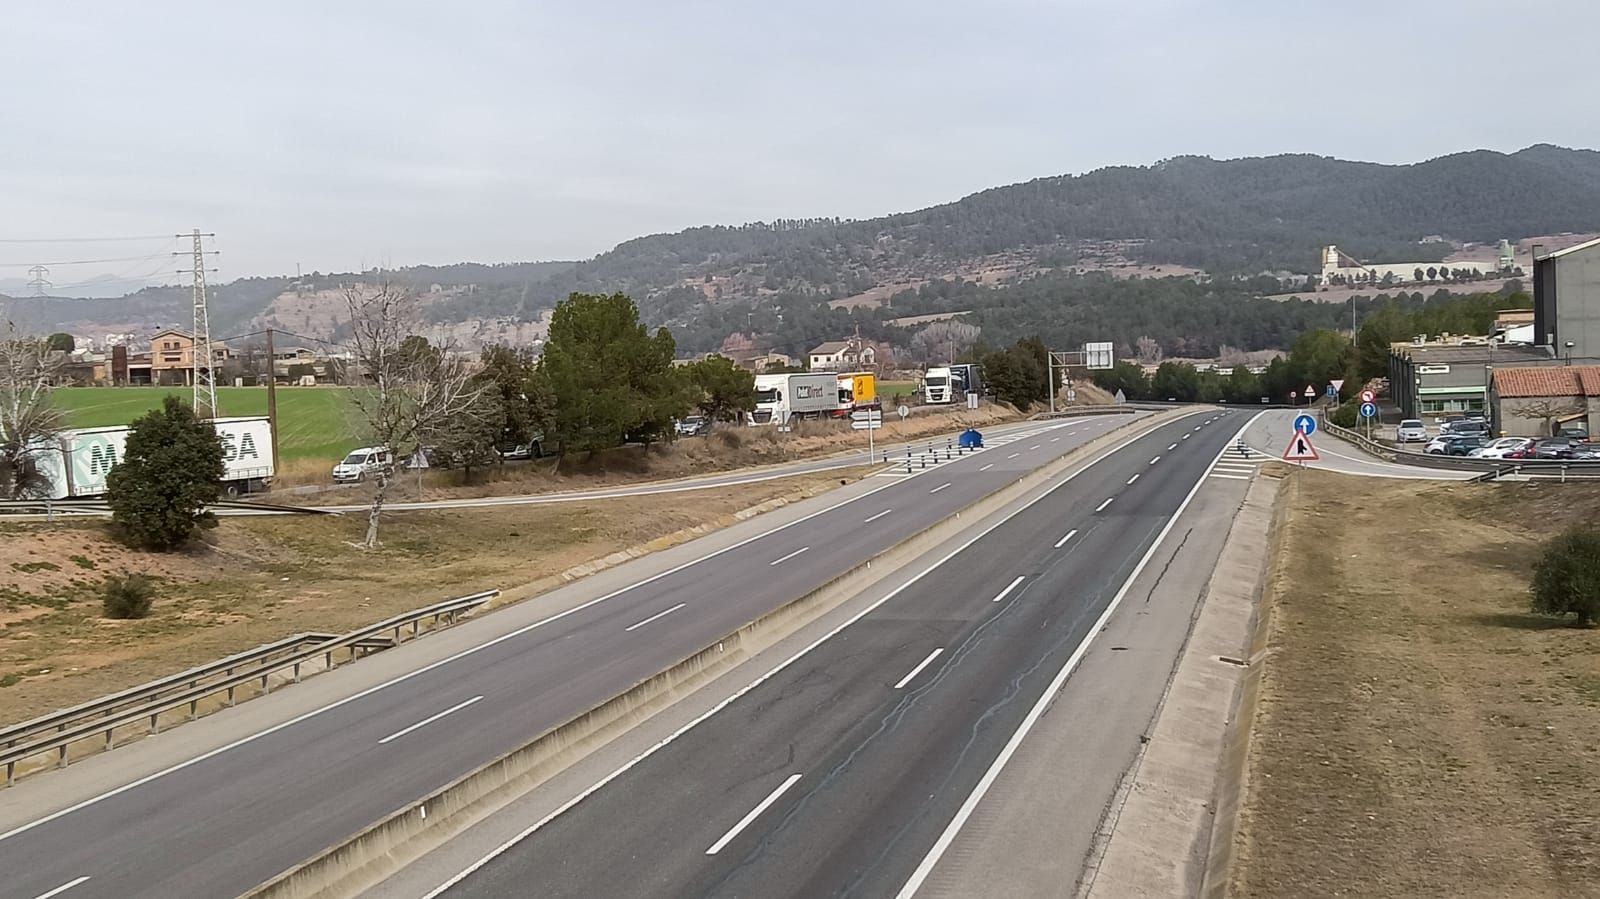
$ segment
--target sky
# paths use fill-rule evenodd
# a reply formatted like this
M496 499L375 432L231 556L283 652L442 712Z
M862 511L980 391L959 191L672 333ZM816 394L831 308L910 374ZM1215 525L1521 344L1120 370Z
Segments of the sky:
M6 74L0 85L0 286L49 261L56 286L107 276L169 280L173 232L214 231L216 279L402 265L588 258L634 236L700 225L815 216L863 218L933 205L1000 184L1193 153L1220 158L1302 152L1398 164L1476 148L1511 151L1536 142L1600 148L1593 36L1600 33L1600 5L1588 0L1410 0L1329 4L1259 0L988 0L984 2L504 2L277 2L269 4L74 2L14 4L5 14ZM105 243L60 239L148 236L156 239Z

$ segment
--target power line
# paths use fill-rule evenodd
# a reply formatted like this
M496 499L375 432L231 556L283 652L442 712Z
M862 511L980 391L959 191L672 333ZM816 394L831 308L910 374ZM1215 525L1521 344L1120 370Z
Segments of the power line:
M0 244L32 244L55 243L91 243L114 242L127 242L161 240L171 240L170 235L148 235L146 236L130 236L91 238L0 238Z
M101 264L121 262L139 262L151 260L165 253L150 254L152 255L107 258L101 259L34 262L0 263L0 267L24 268L32 266L63 266Z

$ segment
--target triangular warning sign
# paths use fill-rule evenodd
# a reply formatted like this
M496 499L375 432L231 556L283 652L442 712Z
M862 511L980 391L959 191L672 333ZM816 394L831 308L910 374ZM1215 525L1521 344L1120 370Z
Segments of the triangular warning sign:
M1286 461L1315 461L1320 460L1320 456L1312 444L1308 436L1297 431L1282 457Z

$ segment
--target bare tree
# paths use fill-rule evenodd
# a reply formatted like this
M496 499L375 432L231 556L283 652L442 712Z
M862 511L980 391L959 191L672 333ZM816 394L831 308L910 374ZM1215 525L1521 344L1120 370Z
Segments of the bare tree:
M65 362L65 354L51 351L45 338L19 335L12 323L7 322L5 334L0 339L0 496L11 499L47 497L53 486L49 472L41 465L42 455L55 440L64 423L64 415L51 403L51 393Z
M1513 408L1507 410L1520 417L1541 419L1540 436L1550 436L1555 430L1556 425L1559 421L1583 414L1584 407L1571 398L1557 397L1555 398L1527 399L1516 401Z
M1148 336L1140 336L1136 342L1136 351L1138 360L1142 363L1153 364L1160 362L1164 355L1160 344L1154 339Z
M357 385L351 392L351 401L361 426L374 445L388 448L394 461L403 464L450 425L452 420L472 409L484 387L472 380L465 359L446 348L433 347L417 335L421 322L414 296L402 286L387 283L377 286L358 285L344 291L351 322ZM376 474L365 539L361 546L370 549L378 545L380 515L393 475L387 471Z
M952 361L976 343L981 332L980 327L959 321L952 320L932 323L916 333L911 340L911 350L917 359L927 362L936 361Z

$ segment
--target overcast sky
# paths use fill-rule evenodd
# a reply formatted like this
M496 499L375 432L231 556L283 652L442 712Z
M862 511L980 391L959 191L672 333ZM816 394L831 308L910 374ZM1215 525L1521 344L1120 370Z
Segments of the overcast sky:
M803 2L276 2L271 4L72 2L9 5L4 20L6 71L0 83L0 279L23 276L22 263L141 256L100 266L53 266L57 285L105 272L134 275L164 267L162 244L21 244L18 239L163 234L195 227L217 232L221 278L418 263L587 258L633 236L701 224L826 215L862 218L944 202L993 185L1192 153L1223 157L1298 152L1406 163L1470 148L1513 150L1537 141L1600 148L1594 37L1600 33L1600 5L1590 0L1350 0L1336 5L1270 0L992 0L976 3L807 0Z

